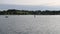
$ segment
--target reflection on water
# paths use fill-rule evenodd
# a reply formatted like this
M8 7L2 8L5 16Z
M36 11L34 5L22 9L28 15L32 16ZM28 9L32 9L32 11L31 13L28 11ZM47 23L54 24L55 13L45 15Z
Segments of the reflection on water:
M6 15L0 15L0 34L60 34L60 16L58 15L36 15L35 19L34 16L35 15L18 15L20 16L16 15L8 15L8 18L5 18Z

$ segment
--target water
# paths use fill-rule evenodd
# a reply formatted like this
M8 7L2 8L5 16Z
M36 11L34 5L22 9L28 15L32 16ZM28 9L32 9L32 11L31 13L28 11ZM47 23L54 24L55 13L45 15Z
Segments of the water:
M36 15L35 19L33 15L8 15L8 18L5 18L6 15L0 15L0 34L60 34L60 15Z

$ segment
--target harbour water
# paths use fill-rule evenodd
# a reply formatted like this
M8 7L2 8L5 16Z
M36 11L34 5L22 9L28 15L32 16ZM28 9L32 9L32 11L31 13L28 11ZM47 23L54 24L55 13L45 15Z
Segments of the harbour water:
M6 15L0 15L0 34L60 34L60 15L36 15L34 18L34 15L8 15L7 14L8 18L5 18Z

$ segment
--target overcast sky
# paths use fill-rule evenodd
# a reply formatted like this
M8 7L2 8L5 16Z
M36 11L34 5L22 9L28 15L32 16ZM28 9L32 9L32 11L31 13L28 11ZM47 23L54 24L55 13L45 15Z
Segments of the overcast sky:
M60 6L60 0L0 0L0 4L10 4L21 5L42 5L53 6Z
M0 10L7 9L24 9L24 10L26 9L29 10L27 9L32 10L30 9L35 10L60 10L60 0L0 0ZM22 5L22 6L21 7L21 5ZM32 5L34 6L31 6Z

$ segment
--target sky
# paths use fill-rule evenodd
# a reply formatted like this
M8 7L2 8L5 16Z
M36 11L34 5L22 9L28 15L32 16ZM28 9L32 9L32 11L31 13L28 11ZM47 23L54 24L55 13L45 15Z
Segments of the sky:
M0 0L0 4L9 4L20 5L42 5L53 6L60 6L60 0Z
M9 8L13 9L11 8L22 9L28 9L26 10L31 9L36 9L34 10L38 9L37 10L41 9L41 10L45 9L46 11L48 9L53 10L57 10L55 9L60 10L60 0L0 0L0 10L3 9L11 9ZM15 7L15 5L16 5L16 6ZM19 5L20 5L20 6L19 7ZM22 6L21 7L21 5L22 5ZM26 7L26 5L27 5L27 6Z

